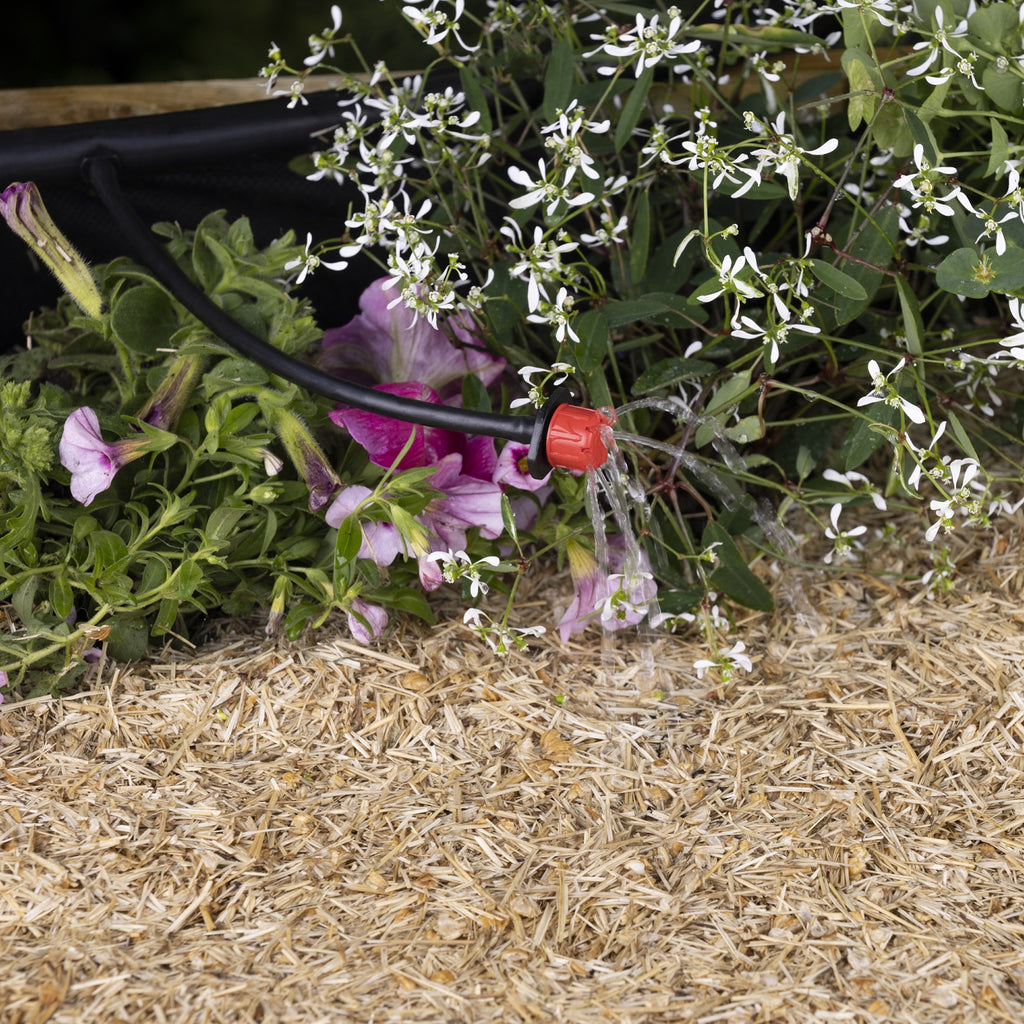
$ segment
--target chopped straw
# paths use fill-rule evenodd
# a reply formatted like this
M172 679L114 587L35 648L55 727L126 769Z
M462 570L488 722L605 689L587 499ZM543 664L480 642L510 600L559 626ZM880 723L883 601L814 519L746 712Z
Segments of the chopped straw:
M38 1022L581 1022L1017 1021L1024 1017L1024 570L1020 559L1024 522L1018 515L985 532L947 538L962 571L954 594L934 600L877 572L761 568L779 607L739 623L755 668L723 686L692 671L707 651L697 637L621 635L605 644L592 632L564 647L552 636L506 658L495 657L458 623L430 631L402 623L380 648L360 648L332 624L298 644L259 640L253 626L193 654L166 652L139 666L105 666L102 686L72 699L7 705L0 716L0 1019L11 1024ZM879 550L877 563L911 576L925 571L909 544ZM547 578L532 583L538 616L566 602L565 581ZM921 535L908 520L897 535Z

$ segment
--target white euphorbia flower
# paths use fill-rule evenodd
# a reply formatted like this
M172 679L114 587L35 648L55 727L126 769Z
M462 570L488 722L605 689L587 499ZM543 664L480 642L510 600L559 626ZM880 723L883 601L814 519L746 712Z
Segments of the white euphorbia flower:
M925 157L923 144L919 143L914 146L913 156L916 172L902 174L893 183L893 187L907 192L913 200L912 207L921 208L930 213L934 211L944 216L953 216L955 210L950 201L955 200L969 213L975 214L974 207L959 185L953 186L951 191L942 196L935 195L935 184L942 179L955 178L958 172L953 166L932 166L929 160Z
M781 352L781 346L785 344L791 331L812 334L820 334L820 328L799 320L792 320L792 311L787 307L783 307L785 315L776 322L769 323L767 327L763 327L747 315L738 315L734 317L731 326L731 335L749 340L761 339L763 344L769 346L769 358L772 364L777 363Z
M510 408L517 408L528 405L538 408L542 407L546 399L545 388L549 385L556 387L565 382L569 373L575 372L575 368L570 364L563 362L555 362L549 368L530 366L523 366L518 372L529 387L528 397L513 399L510 403Z
M829 139L814 149L805 149L797 145L793 136L786 133L784 128L785 112L780 112L771 126L768 145L753 152L753 156L758 159L757 172L759 176L767 167L784 176L787 182L790 199L795 200L798 194L800 165L805 157L823 155L833 152L839 145L838 139Z
M443 44L452 35L467 54L472 53L479 49L479 44L471 45L464 40L460 33L460 22L465 6L464 0L411 0L402 10L403 16L424 35L424 41L431 46ZM438 9L445 3L450 3L454 11L449 15ZM411 5L419 3L419 7Z
M742 640L738 640L729 650L722 652L717 659L700 659L694 663L694 667L697 672L697 678L701 680L708 669L719 668L721 680L724 684L730 680L734 671L738 669L748 672L752 670L753 665L749 656L745 654L746 646Z
M1015 297L1009 299L1008 305L1010 314L1012 319L1012 326L1018 328L1017 332L1001 340L1000 344L1006 346L1017 346L1024 345L1024 310L1022 312L1021 299Z
M561 183L548 178L544 160L542 159L537 162L540 174L537 180L532 179L526 171L516 166L509 167L508 176L512 181L526 190L525 194L516 197L509 201L509 206L514 209L527 209L542 202L546 202L545 214L550 217L554 215L560 204L564 202L571 207L580 206L590 202L595 198L593 193L587 192L574 195L568 189L575 174L575 168L570 168Z
M673 6L667 11L668 23L661 24L659 13L649 17L638 12L633 29L621 31L614 25L602 36L590 36L596 41L600 41L602 45L582 55L587 59L599 53L615 58L622 64L627 64L636 58L635 75L638 79L646 69L654 66L663 59L673 59L698 51L701 46L700 40L683 41L679 36L684 27L680 10ZM618 67L601 66L597 71L603 75L613 75Z
M954 29L947 31L944 27L944 12L941 6L935 6L935 18L937 27L932 39L921 41L913 45L913 52L926 50L926 57L925 61L906 72L908 76L916 76L924 74L932 65L940 53L942 49L959 58L961 53L949 44L951 39L958 39L966 37L968 32L968 24L966 19L962 19Z
M833 542L833 548L824 557L824 562L830 565L836 556L841 560L851 557L852 552L860 544L854 539L866 533L867 527L862 524L843 531L839 526L839 517L842 510L842 503L836 503L831 507L830 514L831 527L825 529L825 536Z
M1011 168L1008 172L1008 185L1006 194L1002 197L1002 201L1010 203L1014 208L1018 216L1024 221L1024 188L1021 187L1019 170L1015 168Z
M894 384L890 383L889 378L895 376L907 363L903 358L888 375L883 375L876 360L872 359L867 366L873 385L872 392L858 400L857 405L861 407L878 402L883 402L891 407L900 409L913 422L919 424L925 422L926 416L920 408L900 395Z
M308 45L311 51L310 55L304 59L304 66L313 67L319 64L328 56L333 57L334 53L333 41L341 27L342 19L342 12L339 5L331 5L332 26L324 31L322 36L311 35L308 39Z
M748 265L747 252L753 259L753 270L757 272L756 258L748 248L744 255L740 255L735 261L731 255L724 256L720 265L717 269L719 288L715 291L701 294L697 296L699 302L710 302L727 292L734 294L742 301L748 299L760 297L761 291L739 276Z
M441 563L442 578L445 582L452 583L464 579L469 580L470 596L474 598L488 593L489 585L482 579L480 574L483 567L493 570L501 563L497 556L485 556L475 561L464 551L438 550L427 555L427 560Z
M1009 221L1017 218L1017 214L1011 210L998 220L995 219L994 213L984 221L984 228L974 241L978 242L983 238L994 238L996 253L1002 255L1008 249L1001 225Z
M301 270L296 280L296 284L300 284L319 267L323 266L331 270L343 270L349 265L346 260L334 262L323 261L317 254L310 251L313 241L312 233L307 233L304 255L287 262L284 266L284 270L292 270L301 266Z
M937 443L944 433L948 422L944 420L939 423L928 445L920 448L914 445L909 436L905 436L906 445L914 455L916 464L906 480L906 486L910 489L917 491L920 478L924 471L923 460L926 454L938 461L939 457L936 448Z
M868 478L862 474L852 471L841 473L829 468L824 471L823 475L824 479L841 484L859 493L866 494L878 510L884 511L888 508L884 496L872 487Z

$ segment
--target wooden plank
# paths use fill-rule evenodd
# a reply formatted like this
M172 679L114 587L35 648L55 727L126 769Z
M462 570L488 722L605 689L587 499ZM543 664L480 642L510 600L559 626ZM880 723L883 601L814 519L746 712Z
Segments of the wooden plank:
M0 130L59 125L218 106L260 100L267 97L266 82L256 77L242 79L222 79L203 81L116 84L0 90ZM310 79L305 87L309 92L331 87L333 80L325 76ZM292 80L281 79L275 88L287 90Z

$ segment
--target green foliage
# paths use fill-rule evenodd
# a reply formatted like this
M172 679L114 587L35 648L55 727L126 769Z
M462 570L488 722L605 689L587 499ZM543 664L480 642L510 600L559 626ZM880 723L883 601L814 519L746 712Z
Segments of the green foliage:
M269 477L265 459L277 442L266 412L285 406L313 422L324 423L327 403L274 383L262 369L230 352L138 266L121 259L96 270L109 311L98 321L85 321L67 304L41 317L33 349L0 358L0 521L0 603L8 603L17 631L0 634L0 668L21 695L68 692L80 682L82 658L103 642L109 656L124 661L140 658L152 642L182 642L212 614L247 615L270 606L277 590L293 596L286 628L292 636L336 607L347 607L352 589L413 613L430 614L375 567L359 560L359 520L348 518L334 541L321 516L309 511L309 490L290 465ZM160 226L180 264L202 279L241 320L288 351L303 352L321 336L307 305L282 286L286 264L302 253L289 236L257 251L246 221L229 222L215 212L192 234L170 225ZM182 355L191 354L207 368L182 409L171 447L161 440L150 456L120 470L112 484L84 508L68 492L69 475L57 459L57 444L70 411L86 404L95 409L105 432L126 437L154 432L137 414L176 358L166 351L169 343ZM395 513L423 507L422 471L392 479ZM382 473L362 464L353 477L373 488ZM330 433L334 458L340 457L340 432Z

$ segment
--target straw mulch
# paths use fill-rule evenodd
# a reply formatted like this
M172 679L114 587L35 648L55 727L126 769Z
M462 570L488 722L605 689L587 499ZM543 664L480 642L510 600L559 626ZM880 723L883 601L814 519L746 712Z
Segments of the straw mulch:
M500 660L455 624L429 632L402 625L380 649L360 649L331 628L295 646L263 640L255 627L193 657L167 653L131 670L108 666L102 686L74 699L7 706L0 717L0 1018L5 1022L576 1022L1019 1021L1024 1015L1024 575L1020 555L1024 521L1020 516L988 532L950 538L962 571L955 594L935 601L878 573L763 568L778 597L778 611L739 624L755 666L724 689L697 679L691 665L707 651L683 636L536 643L527 653ZM539 580L523 620L567 599L565 582ZM878 547L876 564L919 574L909 542ZM920 535L919 524L898 523L897 535Z

